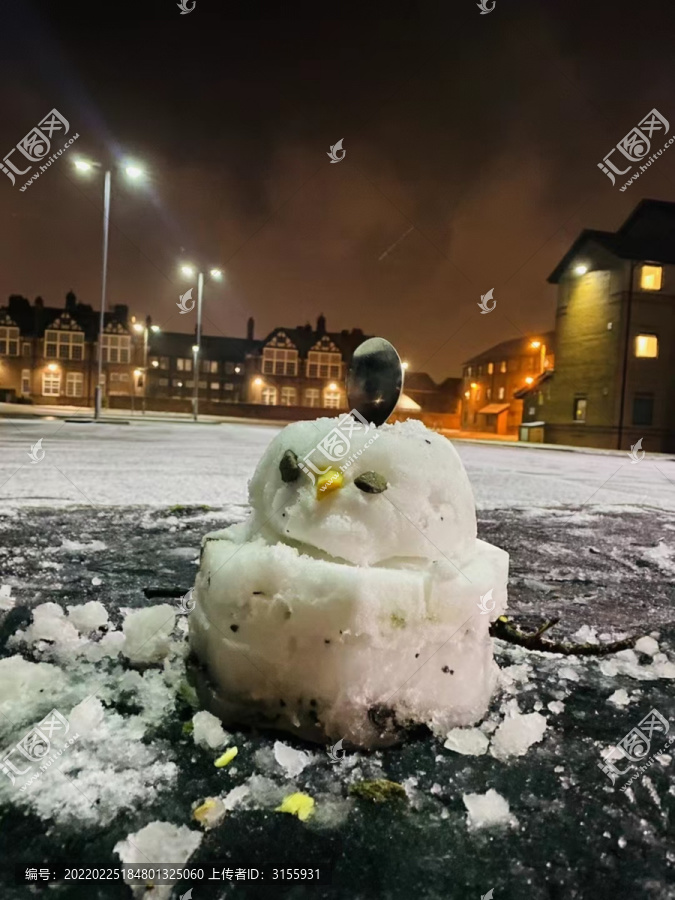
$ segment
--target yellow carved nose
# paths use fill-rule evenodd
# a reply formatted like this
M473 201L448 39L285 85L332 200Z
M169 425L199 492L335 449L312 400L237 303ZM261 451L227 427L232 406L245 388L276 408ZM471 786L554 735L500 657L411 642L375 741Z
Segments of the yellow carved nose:
M331 468L317 478L316 489L316 494L317 500L321 500L327 496L330 492L337 490L343 487L344 479L343 474L335 469Z

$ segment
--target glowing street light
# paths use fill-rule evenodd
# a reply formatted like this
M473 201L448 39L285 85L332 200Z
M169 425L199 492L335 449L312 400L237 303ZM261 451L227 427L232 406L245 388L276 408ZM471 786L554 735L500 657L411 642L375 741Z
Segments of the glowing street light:
M401 365L402 365L403 370L407 370L409 366L409 364L407 361L403 361Z
M533 378L528 376L527 378L526 376L525 382L527 385L531 385L532 384L534 380Z
M583 264L580 264L574 267L574 273L577 275L581 276L585 274L588 270L588 266L587 266Z
M144 332L143 331L145 326L144 326L140 323L137 322L133 324L133 326L134 330L138 333Z
M104 171L103 234L101 304L99 326L98 349L97 382L95 388L95 420L100 419L102 394L101 383L103 372L103 341L105 322L105 311L107 280L111 191L111 167L106 167ZM90 172L95 168L104 168L98 161L75 158L74 165L79 172L86 173ZM125 165L124 170L128 178L132 180L138 180L143 173L142 169L135 165Z
M471 384L471 388L474 389L475 389L479 386L478 385L476 382L472 382Z
M196 339L196 343L193 347L194 361L194 381L193 404L193 417L195 422L198 421L199 385L199 375L197 363L197 358L200 351L201 343L201 330L204 278L204 272L201 266L198 275L197 316ZM187 263L181 265L181 272L185 278L191 278L195 276L196 267ZM215 280L222 280L222 270L215 268L209 269L209 275Z
M541 346L541 342L537 340L533 340L530 344L530 348L536 349L540 347Z
M253 382L255 386L260 386L263 384L263 380L259 377L256 377Z

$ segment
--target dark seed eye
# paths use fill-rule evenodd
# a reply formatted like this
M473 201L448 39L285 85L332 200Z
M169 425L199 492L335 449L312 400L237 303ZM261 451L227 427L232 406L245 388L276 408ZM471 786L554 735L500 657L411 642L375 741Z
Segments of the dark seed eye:
M298 456L290 449L285 451L279 464L279 468L282 480L286 483L293 482L299 478L301 470L298 464Z
M354 481L355 486L359 489L367 493L375 494L384 492L387 488L387 482L385 478L377 472L369 471L358 476Z

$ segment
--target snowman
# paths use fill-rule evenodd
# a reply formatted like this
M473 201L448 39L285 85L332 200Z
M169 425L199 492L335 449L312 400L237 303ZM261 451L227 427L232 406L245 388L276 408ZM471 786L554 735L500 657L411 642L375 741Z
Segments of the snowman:
M474 725L485 713L497 679L488 624L505 610L509 554L477 538L474 496L463 465L451 442L414 420L376 426L356 410L350 415L292 423L279 433L265 452L249 485L250 520L205 536L194 595L197 604L189 620L197 685L203 703L226 722L282 729L314 742L346 741L363 748L391 745L423 725L443 737L451 727Z

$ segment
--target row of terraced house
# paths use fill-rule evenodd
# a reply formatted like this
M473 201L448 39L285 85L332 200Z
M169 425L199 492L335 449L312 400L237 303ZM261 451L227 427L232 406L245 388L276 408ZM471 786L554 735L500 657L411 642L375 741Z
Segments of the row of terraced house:
M348 409L344 381L353 352L368 337L359 329L328 332L324 315L318 317L316 326L277 327L263 339L255 339L253 318L248 321L246 338L202 335L199 356L194 351L194 335L163 331L149 319L136 321L126 306L118 305L104 315L101 388L107 407L190 412L197 378L201 412L282 418L287 407L287 417ZM64 308L46 307L40 297L32 304L22 296L11 296L6 307L0 309L0 400L29 403L92 406L97 375L100 314L68 293ZM459 378L450 378L439 386L425 373L410 373L406 388L406 412L432 412L446 416L439 424L457 425Z

